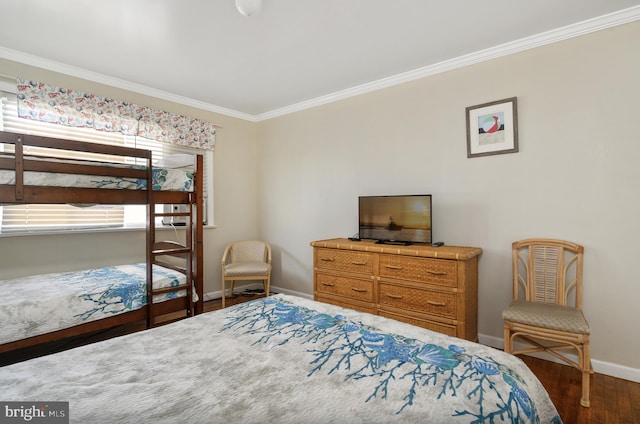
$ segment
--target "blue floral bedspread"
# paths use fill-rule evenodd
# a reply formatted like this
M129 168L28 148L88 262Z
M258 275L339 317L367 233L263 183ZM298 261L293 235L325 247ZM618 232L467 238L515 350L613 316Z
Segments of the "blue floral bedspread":
M277 350L291 343L303 347L306 354L306 373L297 378L310 378L310 383L336 373L343 382L350 382L362 388L359 399L363 408L385 405L399 417L421 411L428 405L432 418L437 409L440 422L492 423L497 422L537 423L542 422L561 423L561 421L542 386L520 360L493 349L461 340L413 328L400 323L392 325L379 319L373 324L366 323L370 316L362 315L353 316L351 311L300 305L284 299L270 298L264 301L242 305L227 317L223 332L239 332L252 338L254 346Z
M0 368L0 383L5 400L41 399L70 402L70 422L155 423L293 423L297 424L354 423L379 424L396 423L562 423L543 386L520 359L495 349L384 318L292 296L276 295L193 317L171 324L21 363Z
M2 327L0 334L0 344L34 336L138 309L147 303L146 286L146 263L116 266L88 270L41 275L0 281L0 320ZM184 284L185 278L183 274L154 264L154 286L160 288ZM186 295L185 291L154 296L154 302Z

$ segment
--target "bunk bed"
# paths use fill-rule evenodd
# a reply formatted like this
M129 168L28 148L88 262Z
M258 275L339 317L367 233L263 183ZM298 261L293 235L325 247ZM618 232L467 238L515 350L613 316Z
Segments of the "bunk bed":
M4 306L8 316L24 315L44 308L49 301L44 294L52 292L60 310L61 293L70 295L70 299L83 299L90 305L102 304L100 313L80 311L69 308L74 320L65 320L58 328L36 325L40 321L51 321L47 318L28 317L32 322L12 336L6 329L0 339L0 353L6 352L141 321L149 328L203 312L203 157L197 154L189 170L162 168L153 165L152 152L148 150L21 134L0 131L0 144L4 147L0 155L0 205L25 204L119 205L130 204L147 205L146 246L146 259L145 263L51 275L0 281L3 292L14 296L3 305L0 299L0 315ZM157 240L156 217L180 217L184 223L185 243ZM131 285L108 286L109 296L93 289L86 294L77 288L95 285L121 277L131 281ZM57 280L67 286L46 287L34 293L30 285ZM92 159L60 159L79 152L92 154ZM176 211L172 207L157 213L155 205L186 205ZM3 327L20 326L18 322L12 323L3 315ZM41 153L25 153L28 147L40 149ZM119 301L119 307L112 306L110 298ZM80 283L72 288L74 279Z
M387 318L288 295L278 294L207 313L173 324L104 341L0 368L0 385L5 399L12 399L15 410L52 409L52 402L68 403L65 413L71 423L180 423L270 423L533 423L560 424L562 420L542 384L519 358L496 349Z

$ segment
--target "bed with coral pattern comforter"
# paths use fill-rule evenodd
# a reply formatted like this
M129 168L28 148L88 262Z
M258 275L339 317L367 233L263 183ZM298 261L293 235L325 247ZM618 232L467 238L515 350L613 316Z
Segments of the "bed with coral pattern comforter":
M286 295L276 295L193 317L176 323L0 368L0 382L5 400L18 401L41 400L69 402L70 421L74 423L300 423L561 423L556 410L541 384L521 360L498 350L392 320Z
M146 271L146 264L140 263L87 270L48 274L0 281L0 344L6 343L35 336L138 309L147 304ZM154 264L154 288L161 288L182 285L187 280L184 274ZM169 299L186 295L186 290L154 296L154 303Z

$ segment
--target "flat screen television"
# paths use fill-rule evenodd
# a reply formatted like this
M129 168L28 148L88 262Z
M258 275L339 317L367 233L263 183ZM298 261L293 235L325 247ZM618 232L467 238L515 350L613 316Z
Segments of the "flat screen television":
M427 243L432 243L432 195L427 194L423 195L399 195L377 196L359 196L359 239L370 239L380 243L396 243L400 244Z

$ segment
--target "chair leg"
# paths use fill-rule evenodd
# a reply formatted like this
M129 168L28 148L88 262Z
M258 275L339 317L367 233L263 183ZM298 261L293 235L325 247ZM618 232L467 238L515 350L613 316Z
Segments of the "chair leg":
M265 297L268 297L270 293L270 281L271 280L267 279L263 282L265 293Z
M226 281L223 277L222 282L222 308L225 308L225 304L226 286ZM235 280L229 280L230 284L230 297L233 297L233 295Z
M225 306L225 295L226 289L225 291L226 282L223 276L222 281L222 304L221 306L224 310Z
M581 366L582 374L582 395L580 403L583 407L590 407L590 380L592 372L591 368L590 351L590 347L588 342L583 345L582 360Z
M504 352L508 353L512 353L513 349L512 350L511 334L510 330L505 324L504 331Z

